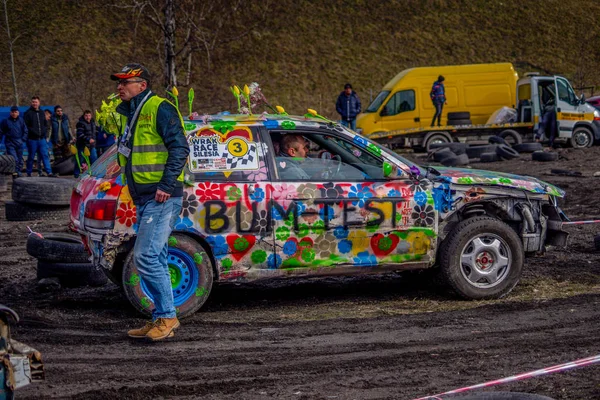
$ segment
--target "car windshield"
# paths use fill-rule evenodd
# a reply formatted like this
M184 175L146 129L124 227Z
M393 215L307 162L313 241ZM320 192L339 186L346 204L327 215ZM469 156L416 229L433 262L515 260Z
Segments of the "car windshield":
M383 102L387 97L389 95L390 91L381 91L365 111L365 113L369 113L376 112L380 107Z

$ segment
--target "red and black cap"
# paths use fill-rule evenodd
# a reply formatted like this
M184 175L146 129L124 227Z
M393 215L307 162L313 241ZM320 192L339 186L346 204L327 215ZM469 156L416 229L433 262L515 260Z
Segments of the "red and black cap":
M131 63L124 66L121 71L110 76L111 80L117 80L133 78L138 78L143 79L150 83L151 77L149 72L146 67L140 64L135 63Z

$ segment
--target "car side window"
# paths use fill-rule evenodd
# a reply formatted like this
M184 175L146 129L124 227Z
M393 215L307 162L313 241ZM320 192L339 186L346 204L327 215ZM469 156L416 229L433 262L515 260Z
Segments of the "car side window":
M382 159L370 153L367 149L335 135L328 135L306 132L282 133L278 132L279 142L273 141L279 148L274 161L278 177L281 181L346 181L369 180L384 180Z
M392 96L386 105L384 115L390 116L399 114L401 113L415 110L415 92L412 90L404 90L396 93Z
M572 105L577 105L575 94L570 86L565 81L561 79L557 79L558 89L558 96L560 100L568 103Z

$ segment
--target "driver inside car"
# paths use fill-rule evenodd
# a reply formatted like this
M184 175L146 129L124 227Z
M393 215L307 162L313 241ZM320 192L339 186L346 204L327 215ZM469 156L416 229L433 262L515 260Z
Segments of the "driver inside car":
M301 135L289 133L283 136L280 142L280 151L278 155L277 160L280 177L283 180L299 180L310 179L310 176L302 169L300 165L307 156L309 149L308 141Z

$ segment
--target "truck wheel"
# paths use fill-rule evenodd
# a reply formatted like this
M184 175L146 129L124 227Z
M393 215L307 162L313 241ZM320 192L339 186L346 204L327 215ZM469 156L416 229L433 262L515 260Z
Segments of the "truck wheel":
M170 236L167 259L176 310L178 318L184 318L191 315L201 308L209 296L213 281L213 266L209 255L202 245L192 238L186 235L174 233ZM122 275L123 286L126 297L137 310L146 315L150 316L154 305L153 301L143 280L138 273L138 269L133 263L133 249L126 259Z
M449 143L450 139L445 135L440 133L433 133L435 134L431 134L427 139L426 137L425 145L426 151L429 152L432 150L431 145L434 144Z
M569 144L574 148L583 148L590 147L593 143L593 139L594 141L593 135L590 130L584 127L578 127L574 129L574 130L570 139Z
M440 255L441 259L440 264L442 275L449 286L461 297L475 300L500 298L505 296L513 289L520 279L524 257L524 253L521 241L515 231L502 221L489 217L474 217L461 221L446 237L447 244L441 247Z
M510 145L521 144L523 140L521 135L516 131L514 130L509 129L502 131L498 136L502 137L508 145Z

